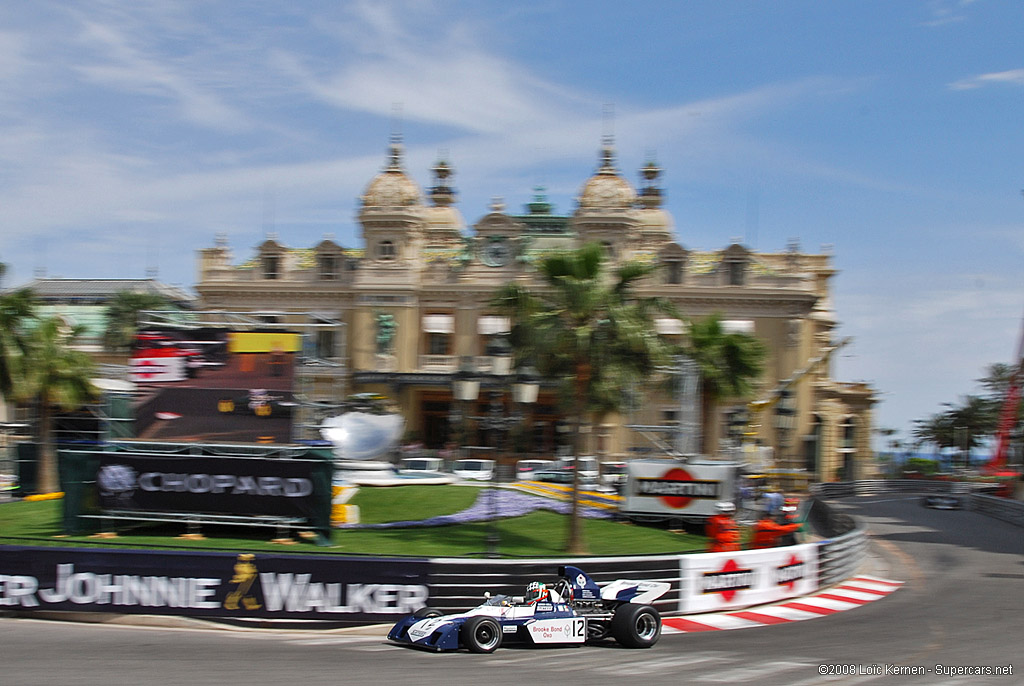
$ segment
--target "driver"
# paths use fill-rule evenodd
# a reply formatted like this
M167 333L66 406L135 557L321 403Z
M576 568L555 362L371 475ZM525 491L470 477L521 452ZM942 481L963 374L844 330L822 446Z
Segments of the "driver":
M536 581L529 583L526 590L525 599L526 603L531 605L541 601L546 601L550 599L549 591L545 584Z

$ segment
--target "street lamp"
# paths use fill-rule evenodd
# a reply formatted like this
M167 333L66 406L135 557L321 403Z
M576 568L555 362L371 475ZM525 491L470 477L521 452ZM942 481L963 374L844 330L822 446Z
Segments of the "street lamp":
M491 374L476 374L470 357L462 357L459 370L452 376L452 392L456 403L466 403L478 400L482 378L490 381L499 388L492 393L490 409L486 416L474 417L453 410L452 420L462 422L463 445L468 433L468 420L475 420L480 428L488 435L494 434L493 446L485 448L497 452L500 446L502 433L509 433L514 426L524 421L525 415L519 408L537 401L540 377L532 366L521 367L511 374L512 349L505 337L497 337L487 347L486 353L490 359ZM488 557L498 557L499 536L497 528L497 491L496 487L498 464L495 459L495 467L489 484L490 512L486 544ZM506 389L510 390L515 407L511 413L506 414L504 405L501 401ZM464 445L463 450L472 448Z
M783 460L783 455L788 445L789 433L796 428L796 407L790 390L784 389L779 392L779 399L775 408L775 426L778 444L777 463L781 464Z

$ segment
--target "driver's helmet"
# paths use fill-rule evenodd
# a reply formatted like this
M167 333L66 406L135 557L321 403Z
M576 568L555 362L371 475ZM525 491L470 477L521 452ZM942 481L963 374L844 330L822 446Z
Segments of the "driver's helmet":
M736 510L735 506L732 502L726 501L721 501L716 503L716 510L721 514L733 514Z
M549 592L545 584L538 582L531 582L527 587L525 597L526 603L535 603L549 598Z

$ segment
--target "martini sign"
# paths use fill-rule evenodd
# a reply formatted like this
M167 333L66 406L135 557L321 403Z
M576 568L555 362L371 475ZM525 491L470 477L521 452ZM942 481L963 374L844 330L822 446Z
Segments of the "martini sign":
M698 518L709 516L714 513L714 504L721 500L732 500L736 469L736 464L720 462L678 462L674 460L638 460L627 463L627 484L621 509L626 514L635 513L639 515L663 515L668 517L691 516Z

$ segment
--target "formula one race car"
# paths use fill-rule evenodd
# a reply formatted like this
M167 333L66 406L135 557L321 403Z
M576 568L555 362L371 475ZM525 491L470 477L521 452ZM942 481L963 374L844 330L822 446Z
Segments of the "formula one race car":
M922 497L922 506L929 507L935 509L943 509L950 510L963 508L963 502L962 498L956 495L946 494L933 494Z
M649 648L657 642L661 633L661 617L656 609L647 604L665 593L670 584L662 582L618 580L601 587L575 566L559 567L559 580L550 588L536 582L530 584L524 597L485 594L486 602L462 614L442 615L437 609L423 608L398 622L388 634L389 641L437 651L465 648L474 653L491 653L504 642L514 641L536 644L581 644L600 641L610 636L626 648Z

